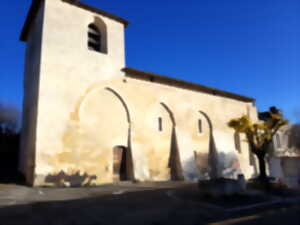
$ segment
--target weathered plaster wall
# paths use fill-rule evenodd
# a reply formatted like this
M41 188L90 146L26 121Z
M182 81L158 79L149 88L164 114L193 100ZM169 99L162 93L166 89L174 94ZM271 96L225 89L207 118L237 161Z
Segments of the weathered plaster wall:
M29 34L26 47L25 62L24 81L24 94L23 107L22 124L20 158L20 171L26 175L27 181L28 183L32 183L33 179L33 173L35 157L35 148L36 140L35 136L36 132L36 125L37 109L39 86L40 68L41 58L41 54L43 27L44 6L42 3L41 8L32 25L31 31Z
M68 111L64 111L65 106L57 107L62 115L52 118L48 115L46 119L64 126L64 130L59 130L55 125L51 126L51 133L47 132L43 133L45 139L51 137L51 142L44 141L43 145L60 146L47 151L45 147L37 152L37 173L41 179L38 184L45 184L45 179L59 173L61 170L70 175L78 172L87 174L86 181L89 181L90 176L94 177L92 184L113 183L112 176L113 158L112 151L115 146L130 146L133 158L134 176L136 180L144 181L153 180L151 181L167 180L171 178L170 164L172 140L172 130L175 126L180 163L184 178L190 180L205 176L196 165L195 154L209 155L209 130L208 121L199 113L200 109L208 115L213 125L213 132L218 153L221 159L219 163L220 170L232 169L226 173L243 172L248 177L253 175L253 170L249 165L249 158L248 147L242 143L242 153L238 153L234 146L234 132L225 124L232 118L246 113L250 104L224 98L134 79L117 78L109 81L100 81L80 92L76 87L72 95L77 96L77 100ZM199 134L197 125L200 118L203 122L203 133ZM163 131L159 131L158 117L161 117ZM161 103L167 106L170 112L165 109ZM50 128L44 127L45 131Z
M279 178L280 180L291 188L299 188L300 184L300 128L298 124L294 125L289 124L281 128L274 137L272 146L271 153L268 158L269 175L273 177Z
M74 107L80 96L84 91L94 83L110 79L117 76L119 77L124 76L120 69L125 66L124 47L124 25L108 18L100 16L63 2L59 0L45 1L43 40L41 63L39 98L38 110L39 112L37 119L36 163L35 174L43 174L51 168L42 162L48 157L47 155L58 149L63 152L63 141L57 141L57 137L61 134L65 132L65 125L69 118L70 109ZM106 54L89 51L87 45L88 41L87 30L88 25L95 21L95 17L102 20L107 25L108 53ZM39 183L39 175L34 182Z
M206 178L211 166L202 166L208 159L213 145L219 156L212 163L217 165L219 174L223 176L224 170L229 169L226 173L233 177L241 170L248 177L253 174L253 169L249 165L249 155L247 145L242 143L242 152L238 153L235 149L233 129L228 128L227 123L231 118L240 116L247 113L256 119L256 109L251 104L227 98L136 79L125 77L121 70L125 67L124 54L124 25L110 19L92 13L58 0L45 1L43 29L43 39L40 74L37 123L35 148L36 152L35 158L34 185L85 185L109 183L113 182L113 147L118 146L126 146L132 158L133 178L140 181L150 181L168 180L172 177L181 178L192 180L201 177ZM96 17L102 19L107 26L108 54L103 54L87 50L87 27ZM198 119L202 119L203 133L199 134L198 129ZM158 117L162 118L162 132L158 128Z

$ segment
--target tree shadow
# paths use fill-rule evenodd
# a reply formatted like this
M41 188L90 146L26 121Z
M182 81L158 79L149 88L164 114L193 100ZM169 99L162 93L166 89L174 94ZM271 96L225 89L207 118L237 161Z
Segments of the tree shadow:
M59 187L81 187L96 186L92 184L92 181L96 180L98 176L94 175L89 175L86 173L85 172L82 176L80 173L80 171L78 171L72 174L69 174L65 173L63 170L59 172L59 173L51 175L52 174L47 175L44 182L54 184L54 186Z
M145 225L162 224L166 225L185 224L208 224L220 222L227 218L237 218L241 216L248 216L253 215L253 210L247 210L237 213L224 213L218 208L211 207L207 204L202 204L202 199L197 186L195 185L189 187L183 187L173 188L169 190L143 190L136 192L126 192L122 194L114 195L102 192L101 189L93 188L93 191L89 193L89 197L80 197L81 192L76 192L73 200L50 201L45 194L44 202L37 202L15 205L8 205L0 207L0 216L2 224L22 224L26 225L39 224L57 224L64 225L87 224L104 224L124 225L128 224L133 225L141 224ZM281 207L273 205L269 207L263 206L255 210L260 212ZM254 222L250 224L273 224L269 218L269 223L261 223L250 218L249 220ZM235 204L235 202L228 202L233 199L226 199L225 205ZM86 193L86 189L81 191ZM240 197L237 201L241 201ZM248 198L244 200L250 201ZM254 201L252 197L251 202Z
M243 174L240 168L240 164L237 156L233 153L226 153L222 152L218 154L218 173L219 173L218 177L228 178L233 179L237 179L239 174ZM194 158L191 158L188 163L192 163L196 164L196 167L198 171L198 179L202 180L211 179L215 179L216 177L211 176L212 172L211 171L214 166L210 164L215 162L211 161L209 157L209 153L200 153L194 152ZM197 176L195 173L193 177Z
M86 193L86 190L81 190L71 197L75 198L71 200L52 201L47 199L46 194L43 201L17 205L9 205L0 207L0 216L2 224L58 224L63 225L86 224L113 224L117 225L136 224L144 224L148 225L155 224L186 224L185 221L193 219L194 220L199 219L198 209L201 213L201 208L197 207L195 212L195 204L188 200L183 199L179 201L166 194L167 190L163 189L132 191L121 194L110 194L101 191L101 188L93 188L88 197L80 197L81 191ZM194 190L197 190L196 187L192 189L183 187L170 188L176 192L190 193ZM38 192L43 192L42 188L35 194L39 195ZM182 210L182 203L187 203ZM50 194L51 189L46 192ZM180 216L176 216L178 212ZM53 197L53 194L48 195ZM200 223L192 223L195 224L202 224Z
M242 173L240 166L239 160L236 154L231 152L230 153L226 153L222 152L218 154L219 160L219 166L220 176L224 178L237 179L239 174L243 174Z

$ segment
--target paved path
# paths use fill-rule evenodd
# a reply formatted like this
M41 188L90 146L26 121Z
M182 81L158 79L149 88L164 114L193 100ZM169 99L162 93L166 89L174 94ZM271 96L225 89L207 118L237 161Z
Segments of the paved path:
M131 192L135 192L151 190L158 190L171 189L194 185L193 183L179 182L171 182L149 183L136 183L136 184L124 182L119 184L111 185L104 185L97 187L70 188L32 188L24 186L11 184L7 185L0 184L0 207L5 206L39 202L52 201L60 201L81 199L96 196L118 195Z
M130 184L126 183L118 185L110 185L98 187L86 188L30 188L22 186L12 185L0 185L0 225L20 224L29 225L96 225L124 225L128 224L133 225L189 225L214 224L283 224L280 220L272 220L274 212L277 217L295 218L300 214L300 210L296 207L291 210L282 211L282 213L277 215L278 210L271 210L265 217L267 222L271 221L274 223L266 223L263 219L261 211L250 211L244 214L234 215L218 209L207 207L202 202L194 201L193 197L197 192L197 188L195 184L187 183L169 183ZM177 193L191 193L192 198L181 198ZM290 220L298 223L287 223L287 218L284 224L299 224L297 220ZM235 216L239 218L234 219Z
M208 224L211 225L256 225L254 224L261 225L283 225L281 224L288 225L300 225L300 205L294 207L268 210L266 212L253 214L253 215L234 218L225 219L217 222L211 223Z

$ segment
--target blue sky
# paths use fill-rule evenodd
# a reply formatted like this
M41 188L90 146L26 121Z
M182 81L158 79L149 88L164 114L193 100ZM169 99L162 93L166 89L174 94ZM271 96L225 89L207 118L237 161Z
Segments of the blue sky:
M84 2L112 13L128 19L131 23L126 30L126 56L127 66L139 69L162 74L256 98L258 109L262 111L273 105L283 109L286 117L293 122L300 121L300 0L188 0L184 1L154 0L150 1L130 0L111 0L107 1L91 0L85 0ZM25 44L18 40L31 0L4 0L1 4L1 27L0 58L2 62L0 69L0 102L13 104L21 109L22 101L22 87Z

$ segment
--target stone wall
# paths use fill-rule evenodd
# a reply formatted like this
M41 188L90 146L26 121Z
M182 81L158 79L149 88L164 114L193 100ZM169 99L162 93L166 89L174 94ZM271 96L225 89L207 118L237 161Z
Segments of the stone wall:
M25 175L28 183L32 185L34 171L35 161L36 139L37 116L38 110L39 84L41 64L42 44L43 33L44 15L44 4L41 4L41 7L31 26L31 31L29 34L26 47L25 62L24 81L24 91L23 110L22 121L21 142L19 160L20 163L19 168L21 172Z
M248 108L255 110L250 104L215 96L133 79L124 78L107 81L100 81L80 92L78 88L66 87L73 95L79 98L67 112L64 105L55 105L61 116L52 117L48 115L45 120L54 124L51 128L51 133L47 132L50 128L46 126L41 131L44 140L43 145L48 147L37 152L37 162L36 173L40 179L37 184L44 184L48 176L52 177L62 171L70 176L76 173L85 174L94 178L92 183L97 184L109 183L113 182L113 149L117 146L126 146L132 158L133 174L132 179L140 181L162 181L172 179L172 168L178 179L182 178L192 180L209 176L213 165L217 166L218 172L220 176L235 178L241 172L245 173L246 177L252 176L254 172L250 165L248 147L246 143L242 143L241 152L235 150L234 133L226 124L231 118L247 113ZM218 156L214 162L209 162L209 156L212 150L217 152ZM202 120L202 133L199 133L198 120ZM58 123L65 128L59 131L54 123ZM208 166L206 172L200 167L207 162ZM212 124L212 131L207 120L203 113L208 117ZM196 154L203 162L197 163ZM211 141L214 141L214 149L212 149ZM161 132L159 125L161 119ZM45 150L51 146L51 150ZM62 119L67 117L67 121Z

